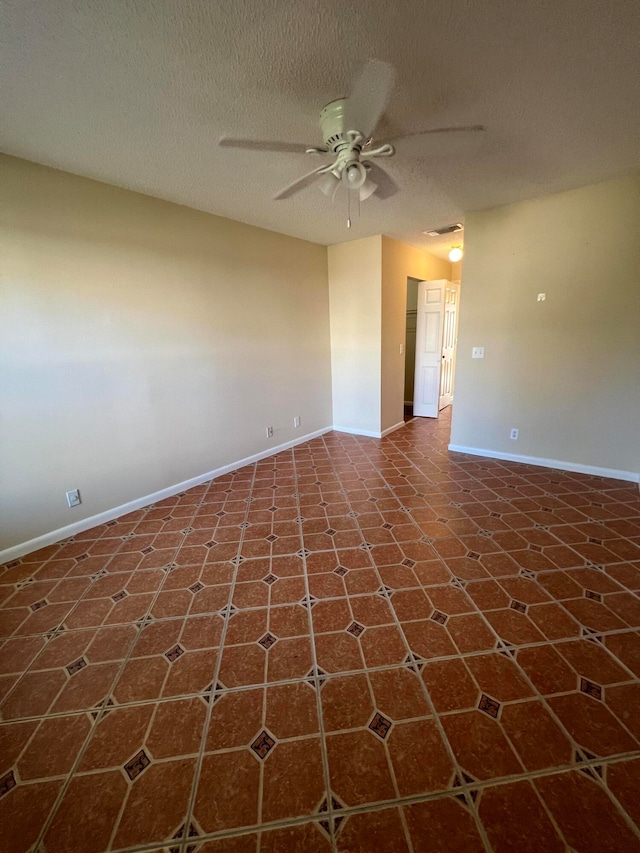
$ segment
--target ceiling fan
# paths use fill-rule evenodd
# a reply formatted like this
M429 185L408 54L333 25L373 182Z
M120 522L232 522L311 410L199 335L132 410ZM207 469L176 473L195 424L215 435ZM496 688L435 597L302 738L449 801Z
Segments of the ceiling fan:
M377 144L373 144L373 137L394 85L395 73L393 65L377 60L369 60L351 88L349 97L332 101L321 110L320 121L324 142L322 147L309 147L295 143L222 137L219 141L220 146L250 150L308 154L331 157L331 162L321 165L287 185L273 197L277 200L288 198L316 180L325 195L333 197L341 186L356 192L359 200L364 201L376 192L380 198L386 198L397 192L397 186L386 171L372 161L377 158L390 157L395 154L394 142L409 137L440 133L479 132L485 130L482 125L434 128L407 134Z

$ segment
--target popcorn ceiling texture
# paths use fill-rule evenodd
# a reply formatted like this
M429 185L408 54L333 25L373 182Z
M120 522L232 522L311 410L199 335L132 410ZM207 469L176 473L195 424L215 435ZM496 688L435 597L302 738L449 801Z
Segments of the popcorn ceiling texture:
M381 233L443 253L449 241L432 243L420 231L452 221L466 212L602 180L637 169L640 113L628 107L640 99L637 41L640 7L632 0L619 0L612 5L578 0L525 4L493 0L481 3L367 0L363 2L255 0L206 2L202 0L84 0L12 0L3 11L0 71L6 81L1 104L6 119L1 144L8 153L283 233L326 244ZM323 104L346 93L350 81L369 56L391 61L398 70L397 88L381 129L384 135L443 125L484 123L488 133L413 139L398 146L398 155L387 166L403 192L390 201L369 200L351 231L346 231L346 211L313 188L279 204L271 200L276 190L310 168L305 156L221 150L216 145L221 134L320 144L318 113Z

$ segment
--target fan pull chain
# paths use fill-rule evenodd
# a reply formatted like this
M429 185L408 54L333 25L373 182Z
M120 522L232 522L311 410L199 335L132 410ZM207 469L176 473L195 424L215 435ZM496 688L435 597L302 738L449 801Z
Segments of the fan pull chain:
M347 228L351 229L351 191L347 188L348 213L347 220Z

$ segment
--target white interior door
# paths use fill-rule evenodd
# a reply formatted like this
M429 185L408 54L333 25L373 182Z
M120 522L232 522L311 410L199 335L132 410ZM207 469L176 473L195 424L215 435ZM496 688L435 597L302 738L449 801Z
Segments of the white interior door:
M419 282L418 289L417 312L415 380L413 414L417 416L437 418L440 392L440 380L442 356L442 343L444 323L445 295L446 287L449 283L445 280Z
M447 282L445 287L444 298L444 322L442 347L439 411L453 403L454 386L455 354L456 347L459 291L459 285Z

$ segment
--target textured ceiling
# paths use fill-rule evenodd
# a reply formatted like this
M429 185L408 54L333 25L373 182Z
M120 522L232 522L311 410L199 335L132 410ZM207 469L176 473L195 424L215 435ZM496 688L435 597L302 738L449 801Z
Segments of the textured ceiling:
M7 153L323 244L381 233L444 253L451 241L432 241L420 232L460 219L465 212L582 185L637 170L640 160L640 4L635 0L474 0L124 0L2 0L0 65L4 124L0 144ZM218 149L221 134L321 144L317 115L324 104L346 93L349 82L369 56L392 62L398 70L396 89L381 128L385 135L444 125L484 123L486 134L427 136L398 144L396 158L383 162L402 190L391 200L367 200L351 231L346 230L344 204L333 204L313 186L287 201L271 201L275 191L318 163L307 156Z

